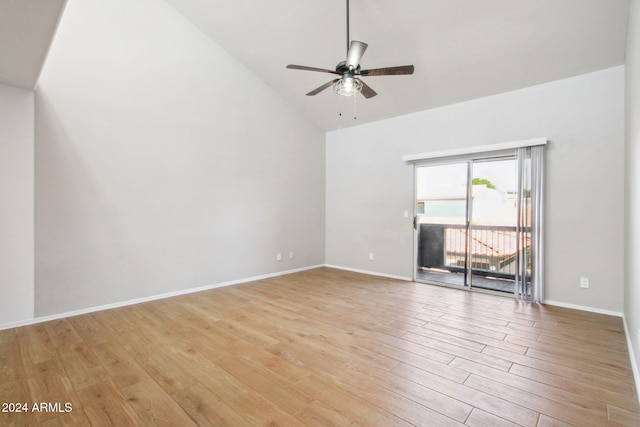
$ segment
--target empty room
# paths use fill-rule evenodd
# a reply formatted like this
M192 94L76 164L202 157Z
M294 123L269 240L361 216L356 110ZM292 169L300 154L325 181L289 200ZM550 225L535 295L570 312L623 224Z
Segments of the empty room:
M321 0L0 0L0 425L15 426L579 426L640 426L640 175L640 0L447 0L409 1Z

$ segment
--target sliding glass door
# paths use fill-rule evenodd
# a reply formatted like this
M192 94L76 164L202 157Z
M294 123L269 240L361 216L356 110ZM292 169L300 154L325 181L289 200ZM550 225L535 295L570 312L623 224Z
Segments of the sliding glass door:
M516 158L511 156L497 158L469 160L443 164L429 164L417 165L415 173L416 193L416 212L415 223L416 247L415 280L470 289L474 288L497 292L513 294L520 253L526 250L521 243L517 227L519 201Z
M416 280L421 281L434 282L461 287L468 286L467 275L467 258L468 240L465 233L468 226L469 163L453 163L451 164L421 166L416 168L416 208L415 227L417 238Z
M470 245L467 254L470 260L471 271L470 282L471 287L514 294L514 283L517 266L518 245L516 224L517 220L517 195L516 163L514 157L509 158L495 159L470 162L472 170L469 231Z

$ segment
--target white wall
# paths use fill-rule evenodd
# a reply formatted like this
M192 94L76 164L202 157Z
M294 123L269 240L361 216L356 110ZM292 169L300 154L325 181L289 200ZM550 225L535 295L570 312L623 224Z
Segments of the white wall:
M413 168L400 160L403 155L478 145L484 145L540 137L549 137L547 156L546 300L617 312L623 311L623 251L624 83L624 67L616 67L598 72L498 95L332 132L327 134L327 225L326 256L328 264L403 277L412 277L413 259L412 219L403 217L403 210L413 211ZM587 290L579 288L579 277L591 278L591 287ZM376 254L373 261L367 260L370 252Z
M324 133L288 106L286 102L162 0L69 0L36 91L36 316L41 316L300 268L324 263ZM276 252L285 254L283 262L276 262Z
M0 325L32 318L34 310L34 212L34 179L33 175L34 139L34 97L32 92L0 84L0 296Z
M625 319L630 336L632 349L635 359L635 366L636 384L640 388L640 375L638 371L640 367L640 239L640 225L638 221L640 217L640 2L636 0L630 3L630 9L628 31L626 65L626 150L625 155L626 163L625 167L626 173L626 262L625 305L624 309Z

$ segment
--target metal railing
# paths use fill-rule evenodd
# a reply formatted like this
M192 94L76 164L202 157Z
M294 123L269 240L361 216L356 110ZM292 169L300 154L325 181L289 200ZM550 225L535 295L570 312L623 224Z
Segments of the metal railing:
M419 262L421 267L443 269L455 272L463 272L469 261L473 273L485 276L513 279L517 270L518 251L526 251L531 239L526 234L519 244L515 226L471 225L469 232L465 225L435 224L420 224L419 251ZM468 262L466 255L470 254Z

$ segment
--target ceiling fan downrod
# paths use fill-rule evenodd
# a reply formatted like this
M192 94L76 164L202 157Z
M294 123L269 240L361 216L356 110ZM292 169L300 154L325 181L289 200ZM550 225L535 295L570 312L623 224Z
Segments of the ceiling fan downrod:
M349 23L350 19L349 18L349 0L346 0L346 39L347 44L346 42L347 57L349 52L350 42Z

